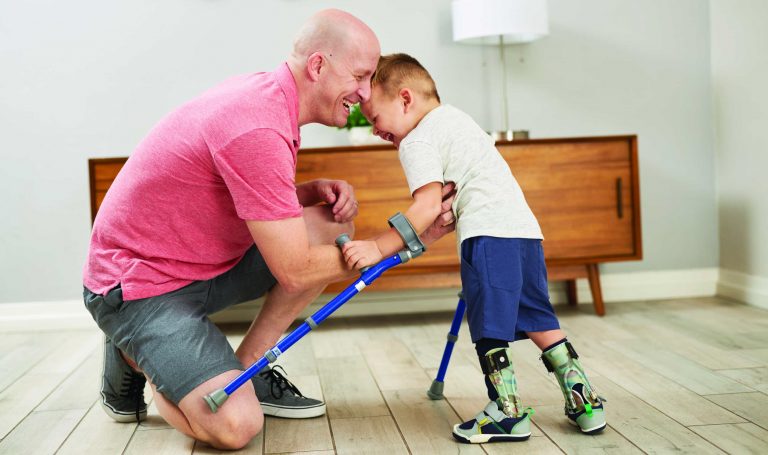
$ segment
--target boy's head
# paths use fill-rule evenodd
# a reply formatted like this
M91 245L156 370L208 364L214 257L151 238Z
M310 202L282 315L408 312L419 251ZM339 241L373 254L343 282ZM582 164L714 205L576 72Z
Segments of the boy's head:
M382 56L379 61L371 83L372 88L370 100L361 104L362 111L371 123L375 134L399 146L400 141L417 126L420 120L430 111L440 105L440 99L433 80L425 68L414 58L406 54L399 53Z

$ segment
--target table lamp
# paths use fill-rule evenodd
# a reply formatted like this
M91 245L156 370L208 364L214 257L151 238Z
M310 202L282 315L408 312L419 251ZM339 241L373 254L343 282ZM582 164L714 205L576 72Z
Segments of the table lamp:
M495 139L512 140L513 134L509 127L507 84L507 70L504 50L506 45L531 42L548 34L547 5L545 0L452 0L453 37L454 41L472 44L493 45L499 46L502 75L503 131L494 133Z

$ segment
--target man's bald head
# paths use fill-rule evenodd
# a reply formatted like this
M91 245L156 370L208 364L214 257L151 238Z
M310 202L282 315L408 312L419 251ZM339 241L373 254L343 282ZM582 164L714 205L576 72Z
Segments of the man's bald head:
M380 48L378 39L372 30L359 19L348 13L335 9L328 9L319 12L312 16L300 31L294 43L294 48L288 63L295 80L299 97L299 125L310 123L318 123L335 126L343 126L346 122L352 105L369 99L371 89L370 82L380 56Z
M340 54L355 50L357 44L369 49L374 48L379 50L379 42L374 32L358 18L346 12L336 9L326 9L315 14L307 21L300 31L294 43L292 58L296 64L302 65L310 55L316 52L331 52Z

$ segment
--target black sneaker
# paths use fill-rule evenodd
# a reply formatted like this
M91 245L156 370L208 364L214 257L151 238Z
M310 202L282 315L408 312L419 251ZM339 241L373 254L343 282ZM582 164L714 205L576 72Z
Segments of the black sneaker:
M267 366L265 370L252 377L257 397L261 403L264 415L286 418L310 418L324 415L327 407L323 401L303 396L299 390L284 376L285 370L278 365L273 368ZM282 372L277 371L278 367Z
M143 374L135 372L125 361L120 354L119 350L110 339L106 338L104 349L104 359L101 388L101 403L105 412L116 421L126 423L144 421L147 416L147 407L143 395L146 379Z

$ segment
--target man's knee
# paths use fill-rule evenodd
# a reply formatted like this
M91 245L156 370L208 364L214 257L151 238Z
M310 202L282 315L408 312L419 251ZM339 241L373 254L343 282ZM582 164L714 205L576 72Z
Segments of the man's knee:
M248 381L232 394L228 400L214 414L203 400L205 394L223 387L232 381L240 372L236 370L230 370L205 382L183 398L179 404L179 408L187 420L192 431L197 438L221 449L238 449L243 447L262 430L264 418L252 384Z
M254 437L260 433L263 427L264 419L262 413L253 413L255 414L237 415L233 414L223 415L218 419L214 428L209 432L210 440L210 444L219 449L234 450L240 449L246 446Z

